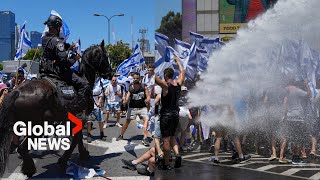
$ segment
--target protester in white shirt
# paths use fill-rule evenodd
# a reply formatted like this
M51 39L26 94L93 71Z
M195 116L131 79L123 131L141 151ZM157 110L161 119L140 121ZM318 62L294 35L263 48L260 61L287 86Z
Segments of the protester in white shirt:
M106 112L105 121L105 129L108 125L109 115L113 108L116 112L116 122L117 120L116 126L121 127L123 126L119 123L120 119L120 114L121 112L120 105L122 101L122 97L121 86L119 85L117 85L117 77L113 77L111 82L112 83L108 85L105 90L105 95L107 98Z

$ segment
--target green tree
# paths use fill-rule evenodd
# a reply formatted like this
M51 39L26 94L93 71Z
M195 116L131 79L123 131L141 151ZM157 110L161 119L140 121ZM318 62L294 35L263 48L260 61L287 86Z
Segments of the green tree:
M4 64L0 63L0 71L4 70L3 69L3 65Z
M109 57L112 64L112 68L117 68L119 64L123 62L123 61L131 56L131 50L128 45L127 45L121 41L118 41L116 44L112 45L111 44L106 46L106 50L108 51Z
M35 57L34 56L36 52L35 61L39 61L41 56L42 56L43 49L42 51L42 49L38 49L38 51L35 49L30 49L27 53L23 58L25 60L31 60Z
M181 40L182 38L182 17L180 13L179 12L175 14L173 11L169 11L167 15L162 18L160 27L155 31L165 35L170 39L169 41L169 45L173 46L174 44L174 38Z

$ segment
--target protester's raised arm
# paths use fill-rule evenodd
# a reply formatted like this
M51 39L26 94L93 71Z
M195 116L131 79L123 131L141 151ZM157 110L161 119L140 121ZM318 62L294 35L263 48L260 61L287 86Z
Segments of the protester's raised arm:
M179 68L180 73L179 76L178 80L177 81L180 85L184 85L183 84L185 77L185 72L183 66L181 65L180 58L177 56L174 57L174 58Z

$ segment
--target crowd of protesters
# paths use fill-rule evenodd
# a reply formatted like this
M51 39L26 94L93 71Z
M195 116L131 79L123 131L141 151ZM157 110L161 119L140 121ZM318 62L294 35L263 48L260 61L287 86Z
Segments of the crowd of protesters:
M143 130L142 145L151 148L140 157L134 160L121 159L125 166L132 170L136 170L141 174L152 176L156 168L167 170L171 170L170 159L175 161L173 167L177 168L181 167L182 161L181 153L186 153L197 149L209 151L214 155L209 159L215 165L220 163L219 153L223 151L232 152L232 163L243 163L251 159L250 153L254 150L256 154L261 154L260 147L267 147L267 154L270 155L269 161L277 161L282 164L303 164L306 158L317 158L317 140L319 136L318 130L319 126L320 93L312 94L308 81L288 81L280 86L271 87L262 91L249 94L231 104L224 104L208 105L200 107L190 107L187 94L188 89L184 84L184 71L179 58L174 57L179 69L179 76L174 80L174 70L168 67L164 72L164 78L160 79L155 73L155 68L153 64L148 66L148 73L142 75L136 72L130 73L131 84L127 87L127 91L116 82L119 75L115 75L105 87L97 87L92 91L95 103L94 110L87 118L87 142L91 143L93 139L91 134L92 120L98 120L101 140L106 140L103 129L109 127L110 114L114 112L116 119L115 126L119 127L118 141L124 139L125 133L131 121L136 119ZM18 70L17 81L13 75L9 81L4 76L0 85L0 107L4 97L10 90L15 88L25 80L23 71ZM137 165L148 160L148 167L141 169L137 168ZM124 124L120 125L120 118L124 112L126 116ZM18 137L13 137L13 149L18 145ZM279 142L279 152L277 152L277 142ZM253 150L248 148L254 146ZM102 118L105 113L105 119Z

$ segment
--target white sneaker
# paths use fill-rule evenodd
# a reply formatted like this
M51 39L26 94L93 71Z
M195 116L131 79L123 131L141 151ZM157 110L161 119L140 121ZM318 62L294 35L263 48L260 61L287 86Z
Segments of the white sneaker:
M123 126L121 124L117 122L116 125L117 127L121 128Z
M103 127L104 128L108 128L109 126L109 124L105 123Z

